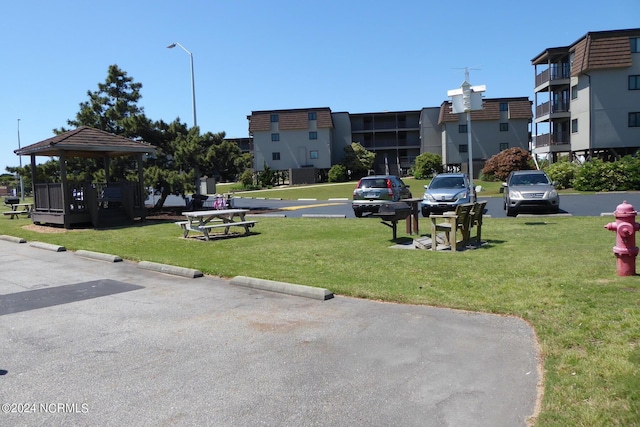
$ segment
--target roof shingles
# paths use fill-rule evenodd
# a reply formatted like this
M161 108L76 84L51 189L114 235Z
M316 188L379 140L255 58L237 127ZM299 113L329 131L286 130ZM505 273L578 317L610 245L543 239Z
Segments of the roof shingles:
M104 131L86 126L82 126L74 130L69 131L19 149L14 151L17 155L59 156L64 153L74 156L83 157L97 157L107 155L112 157L116 156L129 155L136 153L150 153L155 151L155 147L144 142L136 141Z

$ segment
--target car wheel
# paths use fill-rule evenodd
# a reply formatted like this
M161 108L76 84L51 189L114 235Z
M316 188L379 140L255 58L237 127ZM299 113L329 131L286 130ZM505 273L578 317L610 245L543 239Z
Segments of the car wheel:
M354 209L354 214L357 218L361 218L363 215L363 214L362 210L358 209Z
M511 208L507 207L506 211L506 215L512 217L518 216L517 215L518 213L516 209Z
M421 212L423 217L429 217L430 213L429 209L424 207L422 207Z

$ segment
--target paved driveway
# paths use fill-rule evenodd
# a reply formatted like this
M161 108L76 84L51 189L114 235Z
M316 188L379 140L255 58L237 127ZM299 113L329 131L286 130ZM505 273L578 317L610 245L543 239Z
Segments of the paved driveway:
M523 426L527 417L534 413L539 377L536 341L531 327L519 319L426 307L394 304L340 297L322 301L232 286L228 281L210 277L187 279L144 270L129 262L110 263L84 258L70 252L57 252L0 240L2 271L0 275L0 393L1 425L260 426Z

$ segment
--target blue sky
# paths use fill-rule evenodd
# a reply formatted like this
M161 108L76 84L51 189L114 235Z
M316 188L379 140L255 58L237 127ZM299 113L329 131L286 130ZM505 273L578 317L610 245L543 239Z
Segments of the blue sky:
M446 98L447 90L459 87L464 79L464 67L471 67L470 83L487 85L486 97L533 96L534 69L529 61L546 48L571 44L588 32L640 27L637 0L586 1L521 1L505 0L432 2L427 0L327 0L312 2L301 0L113 0L106 2L79 0L22 0L3 3L0 19L0 79L0 173L20 163L13 151L18 148L18 118L21 147L53 136L52 128L68 127L65 121L75 118L80 103L105 80L109 65L116 64L143 86L140 105L150 119L172 121L178 117L190 127L193 123L189 55L180 49L165 48L176 41L193 53L198 124L202 132L225 131L228 137L248 137L246 116L257 110L320 107L330 107L332 111L356 113L410 110L439 106Z

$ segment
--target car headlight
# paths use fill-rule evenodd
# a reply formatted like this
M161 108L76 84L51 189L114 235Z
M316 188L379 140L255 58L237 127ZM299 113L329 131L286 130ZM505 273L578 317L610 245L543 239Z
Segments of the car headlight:
M554 198L558 197L558 194L556 190L554 189L549 192L549 198Z
M459 193L455 196L455 200L458 200L467 198L467 191L464 191Z
M518 191L513 190L509 190L509 198L514 199L521 199L522 197L521 193Z
M434 202L436 201L434 197L430 194L429 193L425 193L423 197L423 200L427 201Z

